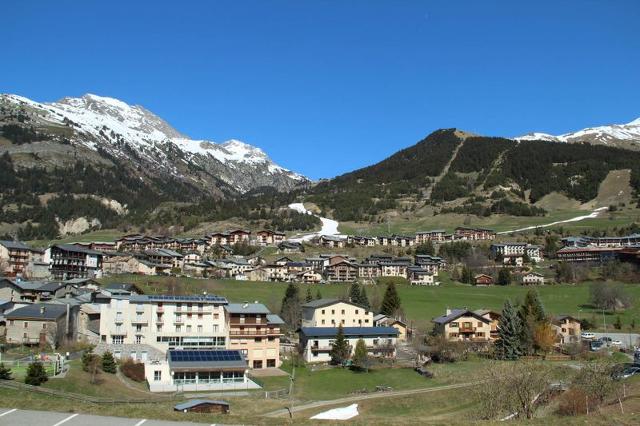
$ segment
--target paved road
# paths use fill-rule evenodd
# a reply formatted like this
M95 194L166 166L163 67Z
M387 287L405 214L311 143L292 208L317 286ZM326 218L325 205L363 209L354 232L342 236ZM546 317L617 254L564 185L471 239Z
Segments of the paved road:
M0 425L23 426L31 426L35 425L42 426L131 426L202 426L202 423L182 422L140 419L80 414L14 409L0 408Z
M621 340L623 348L632 348L635 346L640 346L640 334L634 333L620 333L608 332L604 333L600 332L594 332L595 339L606 336L614 340Z
M379 392L348 397L325 401L318 401L296 406L291 410L293 413L310 409L336 405L347 404L364 400L401 396L405 396L449 390L470 387L486 382L484 381L457 384L434 387L397 391L383 392ZM289 415L289 410L285 408L263 414L267 417L281 417Z

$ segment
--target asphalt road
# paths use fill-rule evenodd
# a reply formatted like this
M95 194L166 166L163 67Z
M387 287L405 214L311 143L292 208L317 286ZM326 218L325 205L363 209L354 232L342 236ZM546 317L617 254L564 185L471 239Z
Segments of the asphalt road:
M168 421L127 418L68 413L0 408L0 425L23 426L31 426L35 425L42 426L148 426L202 426L202 423Z
M594 332L595 338L594 340L604 336L609 337L613 340L621 340L623 348L631 348L640 346L640 334L634 333L616 333L610 332L604 333L598 332Z

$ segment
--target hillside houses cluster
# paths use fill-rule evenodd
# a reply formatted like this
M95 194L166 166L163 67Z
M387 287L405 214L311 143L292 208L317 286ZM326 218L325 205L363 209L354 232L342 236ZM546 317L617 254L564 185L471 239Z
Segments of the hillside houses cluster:
M349 245L370 247L377 246L406 247L411 247L431 241L435 243L442 243L456 241L469 241L492 240L496 238L496 232L492 230L483 228L457 227L453 233L448 233L444 230L439 230L421 231L411 235L369 236L346 235L348 236L322 235L313 240L318 245L329 248L343 248Z
M561 240L563 247L556 254L558 260L562 261L580 263L600 263L616 259L633 262L640 265L640 234L632 234L627 236L617 237L591 237L587 236L571 237L566 237Z

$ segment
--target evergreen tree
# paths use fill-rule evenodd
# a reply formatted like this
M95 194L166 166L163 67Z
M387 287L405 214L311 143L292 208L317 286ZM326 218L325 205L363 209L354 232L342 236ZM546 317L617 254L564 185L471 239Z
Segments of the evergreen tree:
M322 295L321 294L320 289L318 289L316 295L316 300L318 300L322 299Z
M311 288L309 287L308 286L305 301L307 303L312 301L313 299L312 293L311 292Z
M352 359L354 367L359 369L368 371L370 363L370 361L365 342L361 337L357 342L355 347L354 354Z
M341 323L339 324L336 336L331 348L330 355L332 363L336 365L341 365L349 359L350 352L350 348L348 343L345 337L343 328Z
M25 379L25 383L34 386L38 386L47 381L48 379L46 372L42 363L38 361L34 361L29 365Z
M614 323L614 328L618 330L620 330L622 327L622 322L620 316L617 316L616 321Z
M546 318L546 314L538 295L537 291L534 289L530 289L526 294L518 313L522 327L521 332L521 348L525 354L532 354L535 349L541 349L536 345L535 332L540 326L548 322Z
M117 370L117 365L115 360L111 352L107 351L103 354L102 359L102 370L107 373L115 374Z
M473 272L465 265L463 265L462 268L460 275L460 282L467 284L473 284L474 282Z
M298 287L292 283L290 283L287 288L282 303L280 315L290 330L295 330L300 326L302 314L302 310L300 300Z
M401 306L401 302L394 283L392 282L387 285L381 307L381 313L390 317L394 317L394 316Z
M415 254L418 255L431 255L431 256L435 255L435 248L433 243L430 238L425 243L418 245L415 249Z
M359 304L369 310L371 309L370 303L367 295L364 285L361 289L360 294L360 299Z
M511 284L511 273L509 269L504 267L502 268L501 268L498 274L497 284L503 286Z
M0 380L12 380L12 374L11 369L6 367L4 363L0 363Z
M504 305L498 325L498 338L495 344L496 354L496 358L504 360L516 360L522 355L521 342L522 327L519 316L515 309L508 299Z
M349 294L349 300L353 303L359 304L360 300L360 289L359 285L355 282L351 284Z

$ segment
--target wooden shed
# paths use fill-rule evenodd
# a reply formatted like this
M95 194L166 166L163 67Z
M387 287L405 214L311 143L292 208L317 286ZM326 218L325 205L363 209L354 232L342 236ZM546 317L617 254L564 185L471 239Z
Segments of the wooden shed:
M219 400L193 399L195 400L189 400L179 404L174 407L174 411L202 413L208 413L229 414L229 403L225 401Z

